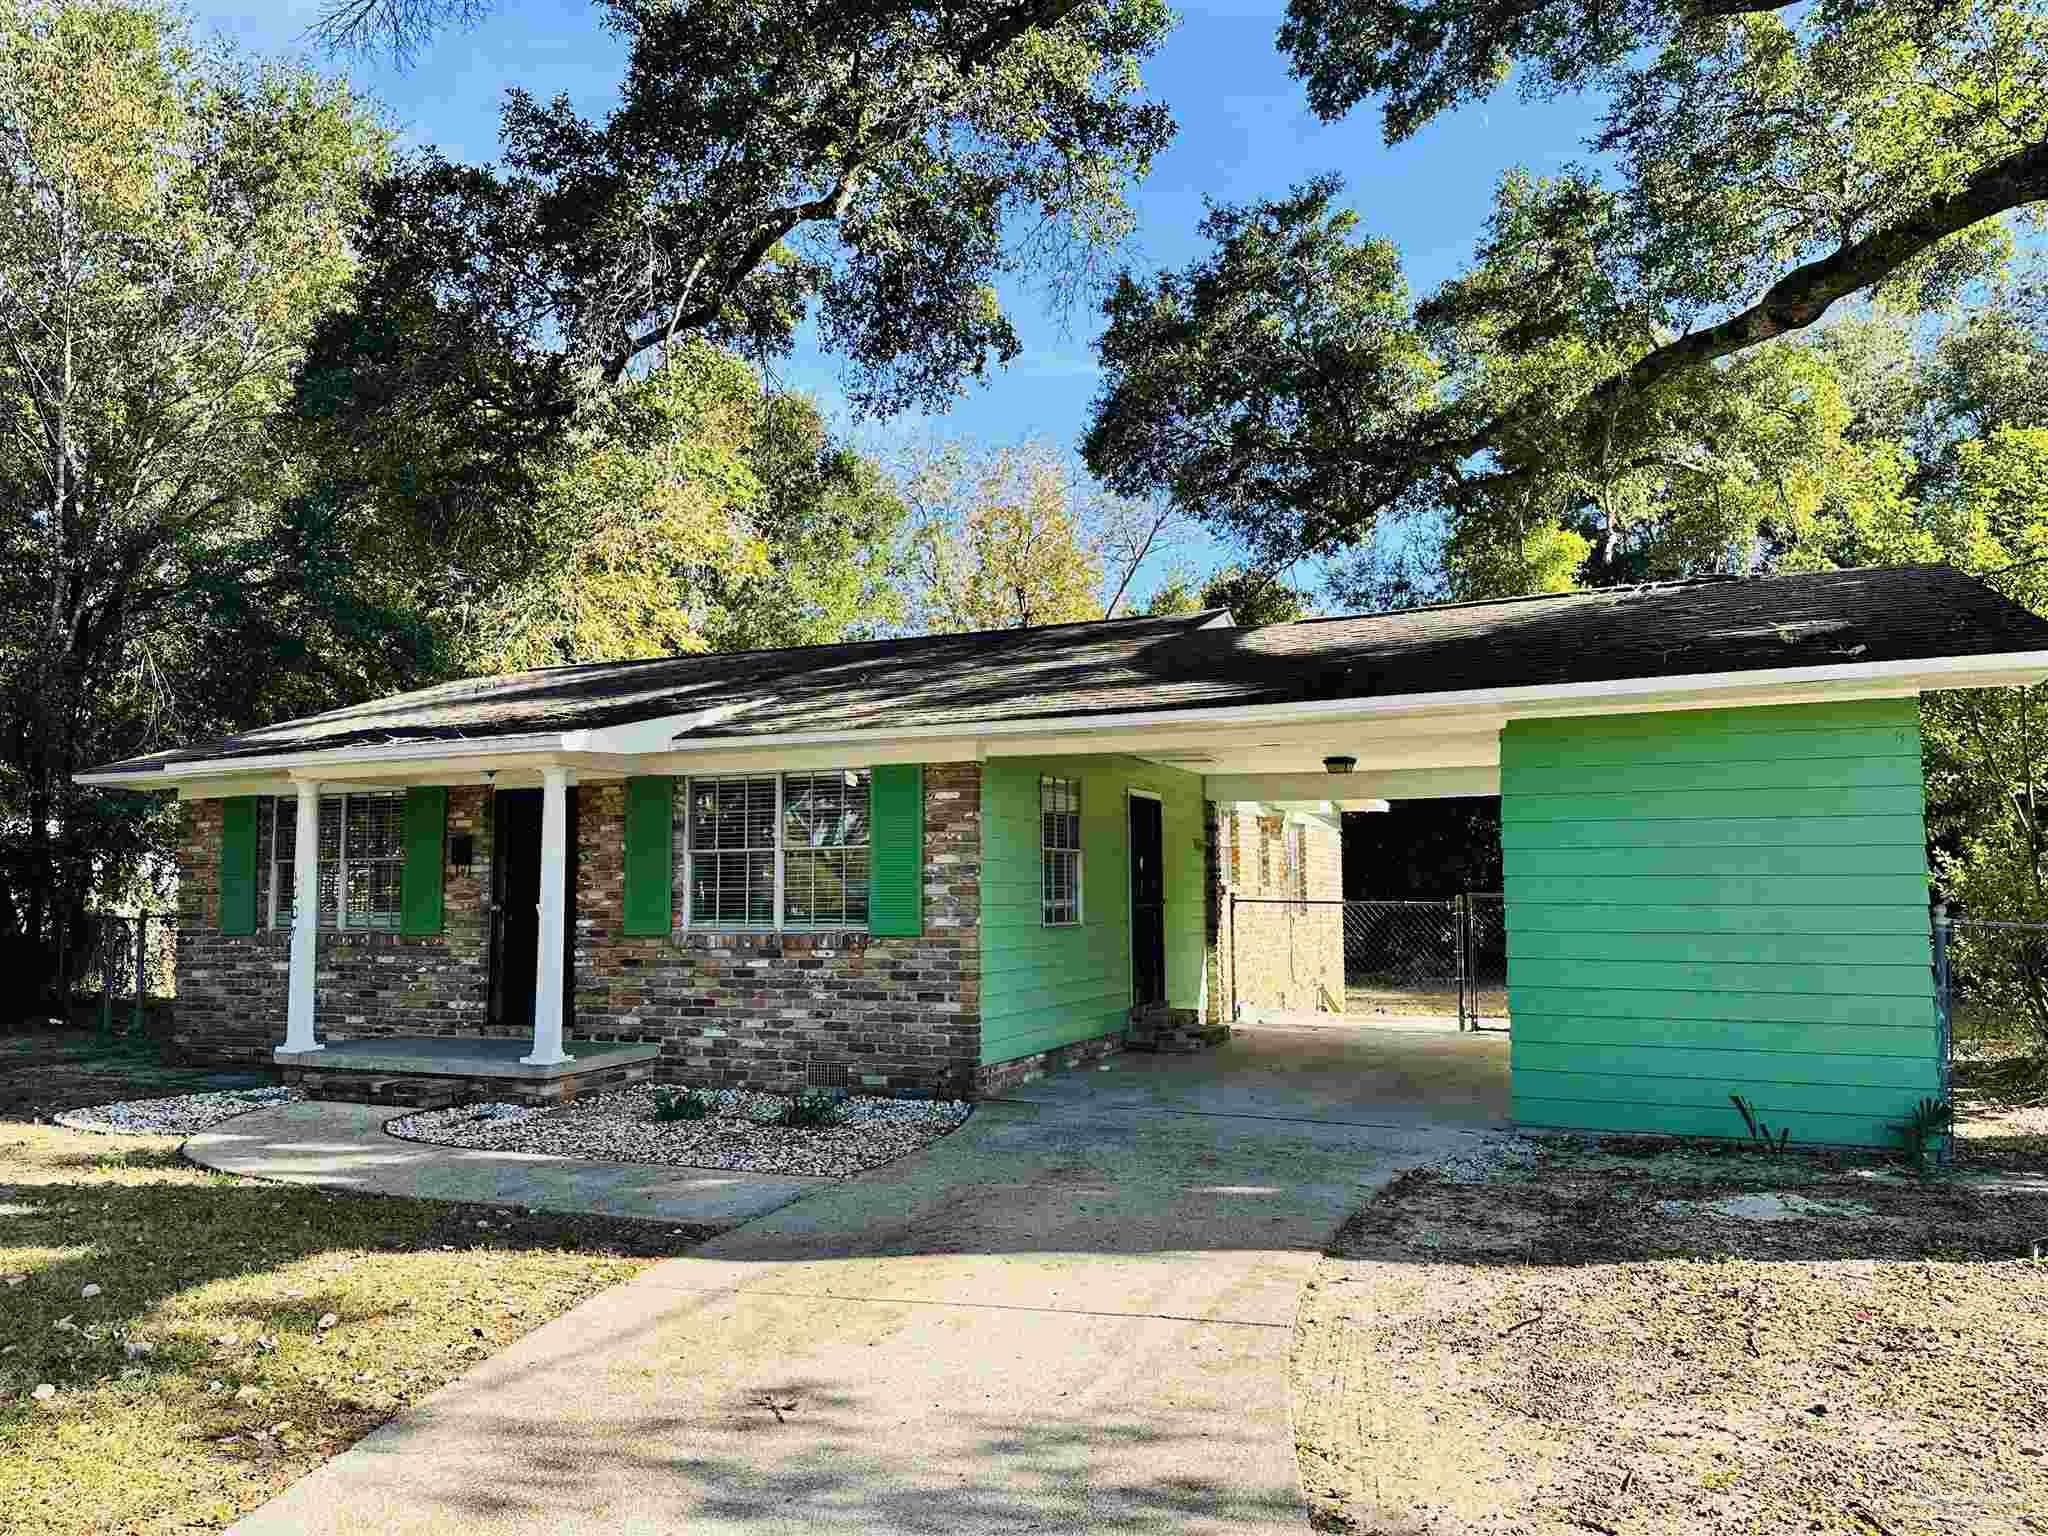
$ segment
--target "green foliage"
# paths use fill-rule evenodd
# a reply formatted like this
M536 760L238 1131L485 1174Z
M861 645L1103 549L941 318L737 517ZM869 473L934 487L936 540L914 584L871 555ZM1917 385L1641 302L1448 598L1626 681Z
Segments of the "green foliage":
M8 721L0 793L0 933L37 943L92 889L124 897L170 832L160 805L75 787L73 772L165 741L213 734L268 698L302 692L333 702L323 679L375 667L349 626L381 598L335 565L286 577L264 562L322 516L274 428L315 324L345 297L363 181L381 167L385 135L343 86L299 69L256 64L196 39L176 13L152 0L46 0L0 12L0 332L0 414L16 427L0 443L0 695ZM279 588L302 624L300 644L261 669L233 646L248 633L249 597L225 592L226 580Z
M1898 1128L1906 1155L1915 1167L1923 1171L1928 1168L1930 1157L1939 1154L1947 1137L1952 1133L1954 1121L1953 1105L1947 1100L1929 1096L1921 1098Z
M330 361L357 381L329 400L352 416L358 441L388 429L424 440L426 478L471 515L490 507L489 480L518 479L520 458L572 420L586 392L694 338L761 360L787 352L808 317L824 347L845 360L849 392L860 406L941 408L964 386L1017 355L1021 340L996 295L1000 280L1023 277L1066 291L1134 227L1125 192L1172 138L1170 115L1146 96L1139 69L1173 26L1164 0L781 0L679 5L662 0L610 0L605 17L628 51L619 101L602 121L585 120L566 98L507 93L497 166L459 166L430 153L411 158L376 193L356 321L333 337ZM329 29L347 40L416 40L466 2L353 5L368 24Z
M1212 205L1200 228L1214 253L1147 281L1123 274L1102 305L1108 323L1098 345L1105 374L1082 449L1090 469L1113 490L1127 497L1163 493L1177 506L1258 547L1287 556L1367 531L1376 516L1400 506L1411 488L1405 455L1388 455L1386 442L1430 399L1437 370L1409 325L1408 290L1390 243L1356 238L1357 217L1335 206L1341 183L1324 177L1273 201L1244 206Z
M658 1088L653 1093L653 1120L662 1123L695 1122L710 1117L718 1108L718 1098L715 1092L688 1088L673 1090Z
M804 1091L791 1097L780 1111L775 1123L788 1128L813 1129L829 1128L840 1123L845 1115L843 1102L829 1093L818 1091Z
M1041 442L978 452L958 443L945 446L912 469L905 488L916 509L909 542L914 627L925 633L958 632L1086 621L1103 617L1104 560L1084 523L1083 495L1061 456Z
M1882 486L1891 465L1863 413L1910 402L1831 393L1822 351L1781 342L1855 301L1925 314L1980 297L2020 251L2015 222L2048 202L2048 13L2039 0L1937 0L1905 6L1499 0L1293 0L1281 37L1317 111L1332 117L1375 99L1391 142L1520 75L1525 92L1599 92L1603 125L1589 145L1603 168L1506 174L1468 270L1409 307L1392 253L1336 208L1331 180L1249 209L1214 210L1204 225L1215 254L1157 279L1120 281L1101 344L1106 376L1087 442L1090 464L1126 495L1163 491L1277 561L1371 542L1382 519L1440 512L1454 524L1450 584L1457 596L1552 588L1574 577L1571 534L1590 541L1586 579L1617 580L1764 564L1824 515L1835 487ZM1986 329L1952 350L1960 381L1980 379L1983 425L2040 389L2012 330ZM1398 596L1428 587L1379 569L1355 582ZM1939 437L1940 418L1922 410L1913 436Z
M1730 1100L1738 1112L1753 1144L1774 1155L1782 1153L1789 1143L1789 1128L1782 1128L1774 1135L1767 1123L1763 1121L1751 1104L1740 1094L1730 1093Z
M1310 615L1310 606L1304 595L1272 574L1230 564L1216 571L1199 589L1198 609L1228 609L1240 627L1294 622Z

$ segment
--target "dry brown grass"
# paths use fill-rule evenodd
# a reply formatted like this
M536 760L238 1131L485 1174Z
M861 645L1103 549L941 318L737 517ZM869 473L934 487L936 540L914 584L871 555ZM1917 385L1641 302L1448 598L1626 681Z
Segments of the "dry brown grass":
M1415 1174L1393 1184L1347 1227L1303 1298L1293 1366L1300 1457L1319 1526L1375 1532L1856 1532L1863 1536L2043 1532L2048 1525L2048 1263L2029 1256L2048 1231L2048 1185L1997 1194L1965 1175L1923 1179L1849 1158L1782 1158L1656 1145L1553 1143L1534 1167L1466 1185Z

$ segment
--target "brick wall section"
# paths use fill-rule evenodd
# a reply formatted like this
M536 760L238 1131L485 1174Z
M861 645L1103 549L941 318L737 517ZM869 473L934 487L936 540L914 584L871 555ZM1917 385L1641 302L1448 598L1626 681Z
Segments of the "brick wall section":
M1271 900L1304 896L1315 902L1341 902L1343 891L1341 830L1314 817L1301 822L1305 877L1301 887L1284 885L1286 819L1249 804L1216 806L1211 819L1211 858L1217 905L1215 934L1211 953L1210 1020L1227 1020L1236 1004L1245 1010L1344 1012L1343 907ZM1235 909L1236 961L1233 969L1229 890L1244 898Z
M682 794L677 795L676 927L666 940L623 936L623 785L590 785L580 810L583 852L578 871L575 961L575 1033L581 1038L657 1042L664 1048L658 1078L698 1085L788 1090L805 1085L812 1061L845 1067L856 1091L914 1096L970 1094L979 1054L979 964L980 785L978 764L926 765L924 935L914 939L871 938L865 934L747 934L692 932L682 929Z
M485 1034L486 905L490 865L489 790L476 785L448 790L449 836L467 833L475 840L475 860L468 871L444 869L446 932L436 937L403 937L392 932L322 932L316 972L316 1029L323 1040L402 1034ZM200 1062L265 1063L284 1037L288 986L289 930L260 929L254 936L225 936L218 931L218 896L222 806L220 801L183 801L179 845L178 997L172 1043L182 1056Z

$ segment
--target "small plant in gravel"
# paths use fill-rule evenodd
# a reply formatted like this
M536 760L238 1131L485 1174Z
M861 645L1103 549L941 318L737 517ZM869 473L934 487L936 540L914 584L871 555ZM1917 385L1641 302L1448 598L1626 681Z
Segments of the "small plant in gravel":
M680 1090L656 1089L653 1094L653 1117L655 1121L665 1123L702 1121L712 1115L717 1107L717 1095L712 1092L685 1088Z
M1953 1105L1947 1100L1930 1096L1921 1099L1899 1127L1907 1157L1916 1168L1924 1172L1929 1164L1930 1154L1939 1151L1942 1139L1952 1132L1954 1121Z
M1753 1142L1774 1155L1784 1152L1789 1142L1789 1128L1781 1128L1774 1137L1772 1130L1756 1111L1754 1107L1739 1094L1731 1093L1730 1099L1740 1115Z
M789 1128L824 1128L838 1125L844 1116L844 1107L840 1100L824 1092L800 1092L791 1098L779 1113L776 1123Z

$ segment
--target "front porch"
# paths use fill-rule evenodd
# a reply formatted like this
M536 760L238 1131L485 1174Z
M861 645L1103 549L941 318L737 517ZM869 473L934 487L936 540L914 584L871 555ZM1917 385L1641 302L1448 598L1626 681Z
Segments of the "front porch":
M444 1037L386 1037L334 1040L315 1050L278 1049L274 1056L285 1081L313 1099L437 1108L473 1100L542 1104L567 1102L586 1092L617 1089L652 1077L659 1045L575 1042L575 1055L550 1063L529 1062L530 1042L506 1038Z

